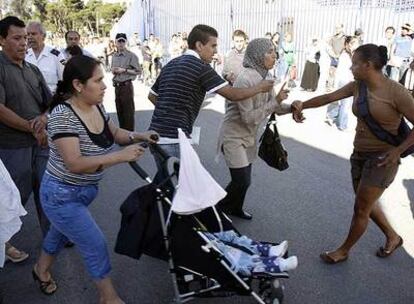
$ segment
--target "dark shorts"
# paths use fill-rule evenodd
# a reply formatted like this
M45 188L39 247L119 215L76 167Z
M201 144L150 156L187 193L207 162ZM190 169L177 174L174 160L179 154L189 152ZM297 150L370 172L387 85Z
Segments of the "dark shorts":
M384 156L385 152L358 152L354 151L350 158L351 166L351 173L355 192L359 185L370 186L386 189L393 181L398 171L399 163L391 166L385 167L378 167L378 164L383 160L379 158Z

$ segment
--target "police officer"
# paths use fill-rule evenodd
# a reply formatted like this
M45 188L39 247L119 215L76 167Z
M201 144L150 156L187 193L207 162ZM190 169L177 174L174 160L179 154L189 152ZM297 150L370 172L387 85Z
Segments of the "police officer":
M115 88L115 94L116 98L115 100L117 111L118 119L120 127L129 130L134 130L134 114L135 110L134 103L134 93L132 81L135 80L140 71L139 64L137 56L126 48L127 37L125 33L118 33L115 38L117 51L112 58L111 70L114 76L113 79L113 84Z
M26 55L26 61L35 65L39 68L51 92L54 93L56 89L58 81L62 79L62 77L65 59L64 55L58 50L46 45L45 44L46 33L44 28L40 22L30 22L26 28L28 39L29 48Z

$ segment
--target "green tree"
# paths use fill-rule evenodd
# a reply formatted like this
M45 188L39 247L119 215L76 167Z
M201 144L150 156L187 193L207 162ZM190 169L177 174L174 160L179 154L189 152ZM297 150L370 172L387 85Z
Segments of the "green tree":
M79 11L83 9L84 7L84 1L82 0L63 0L63 4L68 8L74 11Z
M6 13L9 9L9 1L7 0L0 0L0 19L3 19L5 17Z
M35 19L39 19L42 23L45 22L45 21L47 17L47 9L46 11L47 4L47 0L33 0L33 4L35 8Z
M28 20L31 19L32 13L31 6L32 8L32 1L30 0L14 0L10 2L10 12L11 14L20 18L24 20Z
M68 17L69 11L62 1L55 2L49 2L46 7L47 15L46 22L46 26L49 31L56 33L64 33L71 27L71 23Z
M100 0L91 0L85 5L81 0L60 0L53 2L48 2L45 7L46 15L46 26L50 31L61 34L70 29L76 30L83 34L84 31L94 36L99 35L108 35L115 19L120 17L126 10L125 6L118 4L105 4ZM47 1L45 0L35 0L38 1Z

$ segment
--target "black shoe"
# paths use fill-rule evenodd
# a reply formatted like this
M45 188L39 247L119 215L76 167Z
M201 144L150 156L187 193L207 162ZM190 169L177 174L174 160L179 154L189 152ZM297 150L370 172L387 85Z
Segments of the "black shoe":
M241 211L234 211L230 213L231 215L241 218L241 219L252 220L253 217L252 214L249 213L243 210L239 210Z
M70 248L74 247L75 244L73 242L69 241L67 241L64 245L65 248Z

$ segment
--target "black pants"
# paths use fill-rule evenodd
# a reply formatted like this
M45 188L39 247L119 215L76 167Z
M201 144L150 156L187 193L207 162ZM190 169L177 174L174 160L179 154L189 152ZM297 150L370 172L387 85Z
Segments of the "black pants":
M122 128L128 130L133 131L135 126L134 119L135 110L134 101L134 93L133 86L132 82L128 81L129 82L122 83L122 85L115 86L115 94L116 98L115 100L119 125Z
M220 208L224 211L231 212L238 212L242 210L246 194L251 182L251 175L252 165L250 164L249 166L241 168L235 168L237 169L230 168L231 181L225 189L227 193L226 197L222 200L218 204Z

